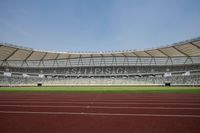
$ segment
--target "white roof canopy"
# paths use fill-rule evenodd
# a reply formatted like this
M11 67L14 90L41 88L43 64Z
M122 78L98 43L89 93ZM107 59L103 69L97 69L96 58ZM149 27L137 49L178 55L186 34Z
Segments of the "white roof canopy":
M182 42L159 48L152 49L148 50L137 51L133 50L122 51L106 52L55 52L45 51L35 50L30 48L26 48L8 44L2 43L0 43L0 60L3 61L33 61L46 60L50 60L71 59L80 58L80 57L84 58L103 57L101 56L108 57L155 57L153 58L160 57L195 57L199 56L200 58L200 37L195 39L189 40Z

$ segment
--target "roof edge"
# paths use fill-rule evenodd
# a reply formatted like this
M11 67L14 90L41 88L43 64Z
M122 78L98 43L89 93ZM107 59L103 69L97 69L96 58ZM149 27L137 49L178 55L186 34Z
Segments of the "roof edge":
M146 51L159 49L166 48L174 46L181 45L192 42L196 41L200 41L200 37L197 37L195 38L182 41L167 45L158 47L143 49L144 50L139 50L135 49L127 50L111 51L95 51L91 52L85 51L76 52L78 51L73 52L69 51L52 51L40 50L27 47L17 45L8 43L0 43L1 46L4 46L16 48L24 50L28 50L36 52L44 52L48 53L63 54L108 54L117 53L132 52L141 52Z

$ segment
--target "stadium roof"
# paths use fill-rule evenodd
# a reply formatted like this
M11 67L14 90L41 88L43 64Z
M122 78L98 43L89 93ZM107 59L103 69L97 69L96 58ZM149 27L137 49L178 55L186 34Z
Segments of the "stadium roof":
M170 45L158 48L143 50L138 50L140 51L135 50L115 51L85 52L56 52L46 51L36 50L31 48L27 48L13 45L5 43L0 43L0 60L3 61L19 61L50 60L55 60L64 59L86 57L90 58L97 57L149 57L151 58L154 57L167 57L165 58L172 57L200 57L200 37L194 39L188 40Z

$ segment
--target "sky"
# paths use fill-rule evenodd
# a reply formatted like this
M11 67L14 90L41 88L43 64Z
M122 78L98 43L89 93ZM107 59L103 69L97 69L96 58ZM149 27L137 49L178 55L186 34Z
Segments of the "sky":
M200 0L0 0L0 42L12 44L41 50L54 51L69 51L74 52L83 51L87 52L96 51L107 51L130 50L140 50L159 47L193 38L200 37Z

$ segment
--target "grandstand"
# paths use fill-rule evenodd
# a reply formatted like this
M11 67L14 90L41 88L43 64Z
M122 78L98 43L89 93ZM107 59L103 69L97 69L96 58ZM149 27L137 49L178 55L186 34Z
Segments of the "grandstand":
M21 86L26 85L35 86L39 84L46 85L64 85L68 86L77 85L191 85L196 86L200 85L200 38L196 38L194 39L188 40L163 47L143 50L110 51L90 52L56 52L36 50L34 49L22 47L4 43L0 43L0 86Z

